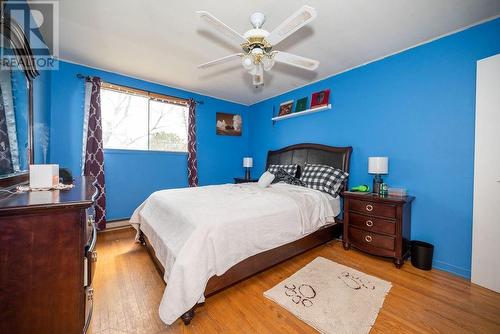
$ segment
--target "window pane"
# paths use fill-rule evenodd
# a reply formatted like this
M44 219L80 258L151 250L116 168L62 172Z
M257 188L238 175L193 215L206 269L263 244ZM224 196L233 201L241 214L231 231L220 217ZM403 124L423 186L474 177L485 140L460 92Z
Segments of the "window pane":
M187 152L187 138L188 116L188 108L186 107L152 100L150 103L150 150L173 151Z
M133 149L148 150L148 98L123 93L110 90L101 89L101 107L103 126L103 138L104 148L127 149Z

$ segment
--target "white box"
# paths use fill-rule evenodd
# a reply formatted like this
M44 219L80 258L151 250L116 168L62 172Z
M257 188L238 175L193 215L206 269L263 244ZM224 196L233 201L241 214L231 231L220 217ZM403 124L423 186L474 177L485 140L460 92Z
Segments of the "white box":
M391 187L393 188L388 188L388 195L390 196L394 196L403 197L407 196L407 190L404 188L399 188Z
M38 165L30 165L30 179L29 177L30 188L53 188L59 184L59 165L55 164L40 164Z

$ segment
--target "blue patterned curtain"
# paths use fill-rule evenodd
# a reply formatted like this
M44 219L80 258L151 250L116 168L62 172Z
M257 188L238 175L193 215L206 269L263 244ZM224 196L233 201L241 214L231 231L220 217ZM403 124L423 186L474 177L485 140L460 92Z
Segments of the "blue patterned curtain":
M7 120L3 100L2 90L0 85L0 96L2 96L2 99L0 99L0 175L9 174L14 172L14 168L12 163L12 159L10 147L9 136L7 126Z
M83 171L83 175L95 177L97 181L96 185L99 192L94 204L95 214L95 222L99 230L106 229L106 201L104 159L102 132L101 105L100 93L101 87L101 79L97 77L90 77L86 80L83 137L82 163Z
M3 70L0 73L0 175L7 174L20 171L19 154L16 125L16 120L14 110L14 100L12 94L12 72Z

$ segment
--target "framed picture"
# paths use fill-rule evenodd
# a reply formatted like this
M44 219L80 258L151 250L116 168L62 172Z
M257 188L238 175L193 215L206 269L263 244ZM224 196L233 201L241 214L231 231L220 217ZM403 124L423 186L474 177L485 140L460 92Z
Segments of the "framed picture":
M234 114L216 112L216 135L235 136L241 136L242 132L242 118L240 114Z
M320 107L328 105L329 101L330 89L320 91L312 94L311 105L311 109Z
M299 112L303 111L307 109L308 98L306 97L305 97L298 100L297 101L295 109L295 112Z
M283 116L291 113L292 112L293 102L295 101L291 100L280 104L280 107L278 116Z

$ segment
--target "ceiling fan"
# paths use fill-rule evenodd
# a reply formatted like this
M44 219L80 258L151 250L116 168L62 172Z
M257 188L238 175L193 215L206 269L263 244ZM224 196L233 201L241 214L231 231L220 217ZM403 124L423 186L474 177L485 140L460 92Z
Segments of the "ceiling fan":
M243 52L229 55L197 66L200 68L204 68L240 58L242 65L253 77L253 84L257 87L264 84L263 72L271 70L275 62L279 62L304 69L314 71L319 65L319 61L296 55L281 51L273 50L276 45L295 32L299 29L312 21L316 18L317 14L315 9L309 6L304 6L294 13L270 33L262 28L265 21L265 15L259 11L250 16L250 21L253 27L242 35L237 32L209 13L205 11L198 11L195 13L213 28L227 37L240 44Z

